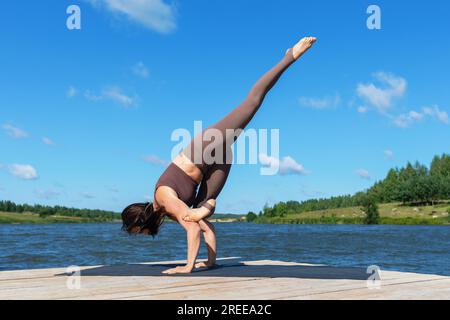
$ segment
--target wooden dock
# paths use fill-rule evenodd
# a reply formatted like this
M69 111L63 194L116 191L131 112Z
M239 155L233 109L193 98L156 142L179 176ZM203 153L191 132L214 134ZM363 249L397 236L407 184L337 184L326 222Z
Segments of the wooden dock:
M343 268L278 261L242 261L238 258L219 259L220 266L214 269L194 272L190 275L163 276L160 272L183 261L147 263L111 266L98 266L82 267L80 276L66 274L66 268L11 271L0 272L0 299L14 300L19 299L31 300L38 299L121 299L179 299L190 300L205 299L209 300L280 299L450 299L450 277L390 271L381 271L381 280L379 288L372 282L366 282L369 276L366 269L358 268Z

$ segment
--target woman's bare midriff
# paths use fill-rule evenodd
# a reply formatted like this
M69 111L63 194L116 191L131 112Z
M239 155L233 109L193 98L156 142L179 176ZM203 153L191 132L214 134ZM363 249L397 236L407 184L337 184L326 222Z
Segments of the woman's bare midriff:
M200 183L203 177L203 175L201 171L184 153L180 153L172 162L181 169L194 180L198 183Z
M200 184L201 180L202 182L203 175L201 171L187 156L182 153L180 153L172 162L178 167L181 169L189 176L195 181ZM155 210L159 210L161 208L155 196L154 202L154 206ZM169 218L176 220L174 216ZM156 196L156 192L159 190L155 190L155 194ZM172 192L176 193L174 190Z

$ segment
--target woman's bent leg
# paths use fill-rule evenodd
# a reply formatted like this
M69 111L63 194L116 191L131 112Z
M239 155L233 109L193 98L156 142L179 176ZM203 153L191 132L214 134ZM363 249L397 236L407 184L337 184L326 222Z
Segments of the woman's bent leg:
M208 200L212 199L216 200L223 188L229 175L231 168L231 164L223 163L225 164L215 164L208 166L208 170L204 176L199 189L196 199L194 203L194 208L199 208L205 205ZM214 214L214 207L213 209L210 214Z
M214 266L216 262L217 252L217 247L216 232L213 224L206 220L201 220L198 222L203 234L208 253L208 260L205 262L197 263L195 267L197 268L201 268L205 267L209 268Z

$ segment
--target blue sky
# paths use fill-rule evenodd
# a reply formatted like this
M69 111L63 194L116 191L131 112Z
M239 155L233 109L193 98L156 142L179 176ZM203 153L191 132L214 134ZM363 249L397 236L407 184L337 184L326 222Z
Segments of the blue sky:
M48 1L4 1L0 13L1 48L0 53L0 198L20 202L119 210L131 202L144 201L152 195L155 182L163 171L174 143L169 139L173 130L179 128L193 129L193 120L201 120L206 125L214 123L239 103L259 76L279 60L287 49L303 36L314 34L319 40L313 50L293 66L269 95L249 128L280 129L280 158L290 157L295 163L285 163L287 175L260 176L260 165L235 165L219 200L219 211L238 213L260 210L265 203L346 194L365 189L384 176L389 168L417 160L428 164L433 156L450 150L449 121L450 46L448 39L450 4L446 1L278 1L194 1L144 0ZM371 3L381 7L381 30L368 30L366 9ZM68 30L66 8L74 3L81 8L81 30Z

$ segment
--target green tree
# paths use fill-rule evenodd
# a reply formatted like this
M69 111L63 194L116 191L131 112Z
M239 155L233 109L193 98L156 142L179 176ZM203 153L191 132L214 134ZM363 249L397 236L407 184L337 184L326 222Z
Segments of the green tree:
M391 202L397 200L398 193L400 185L399 174L398 169L390 169L383 183L384 190L383 191L383 202Z
M251 212L249 212L246 216L246 221L249 222L254 222L258 217L255 213Z
M450 176L450 155L446 154L441 155L443 156L436 156L434 157L430 166L430 175L445 176Z
M367 195L364 199L362 205L362 209L364 212L366 216L363 223L371 225L374 224L379 224L380 219L377 202L373 196Z

